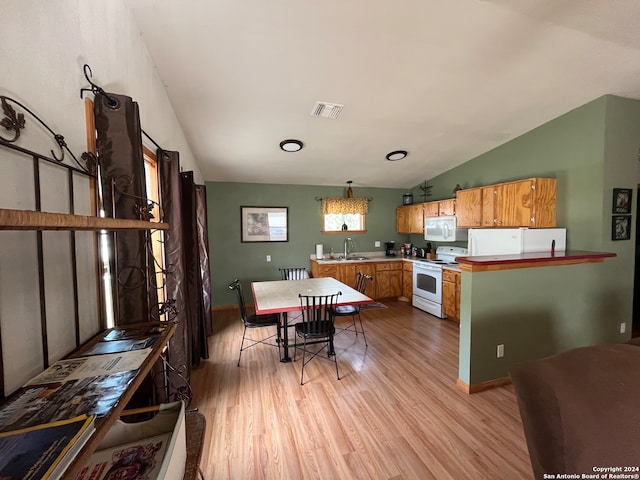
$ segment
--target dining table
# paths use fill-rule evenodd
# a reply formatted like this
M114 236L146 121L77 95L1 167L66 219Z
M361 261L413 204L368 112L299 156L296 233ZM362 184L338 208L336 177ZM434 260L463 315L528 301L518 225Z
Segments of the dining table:
M257 281L251 283L256 315L277 313L282 315L283 323L283 329L282 338L284 350L284 355L281 359L282 362L290 362L288 334L288 314L292 312L301 311L301 305L299 295L314 296L330 295L342 292L337 298L336 305L360 305L374 303L373 299L332 277L322 277L297 280Z

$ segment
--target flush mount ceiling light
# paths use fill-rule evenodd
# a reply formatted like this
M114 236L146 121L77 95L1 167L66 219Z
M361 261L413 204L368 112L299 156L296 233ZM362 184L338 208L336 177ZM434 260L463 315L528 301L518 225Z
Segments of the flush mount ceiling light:
M290 152L296 152L302 149L303 145L301 141L293 139L288 139L281 142L280 143L280 147L283 151Z
M385 158L389 161L396 161L404 159L407 156L408 152L404 150L399 150L388 153Z

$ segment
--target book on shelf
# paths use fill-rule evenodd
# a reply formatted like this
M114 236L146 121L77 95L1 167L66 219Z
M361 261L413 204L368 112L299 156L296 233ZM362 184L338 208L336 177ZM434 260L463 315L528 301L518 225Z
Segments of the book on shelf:
M137 371L126 371L106 375L102 375L66 381L29 385L22 386L0 405L0 432L10 431L70 418L83 414L101 416L107 414L118 402L136 375Z
M26 385L29 385L74 380L84 378L139 369L142 364L151 351L151 347L146 349L73 358L57 361L45 370L31 379Z
M137 350L141 350L149 348L158 340L159 336L153 336L151 337L136 338L106 341L100 341L94 344L86 350L82 351L80 355L84 356L108 354L109 353L118 353Z
M107 414L118 402L136 376L141 365L152 349L140 350L67 359L56 362L44 371L34 377L0 404L0 432L14 430L70 418L83 414L101 416Z
M88 461L81 468L75 480L103 480L110 479L147 480L156 479L160 473L167 448L171 437L171 432L166 433L120 445L113 446L94 452Z
M106 332L102 339L105 341L112 341L128 339L137 339L160 334L167 328L166 325L159 324L154 324L134 326L115 327Z
M32 426L27 428L4 433L0 433L0 479L41 479L54 480L59 479L95 430L93 416L82 415L70 419Z

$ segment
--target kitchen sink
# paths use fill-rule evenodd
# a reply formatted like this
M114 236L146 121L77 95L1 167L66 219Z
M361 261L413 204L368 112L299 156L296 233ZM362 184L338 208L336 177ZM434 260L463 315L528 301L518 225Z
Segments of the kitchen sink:
M348 258L341 257L337 260L344 261L357 261L368 260L369 258L370 257L359 256L357 257L346 257Z

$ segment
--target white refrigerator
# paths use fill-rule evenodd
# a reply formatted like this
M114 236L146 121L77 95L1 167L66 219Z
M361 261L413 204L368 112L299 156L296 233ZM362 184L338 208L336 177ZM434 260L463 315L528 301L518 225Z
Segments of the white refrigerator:
M522 228L492 228L488 229L468 229L468 256L503 255L537 252L551 252L553 246L556 252L566 251L566 228L542 228L538 229Z

